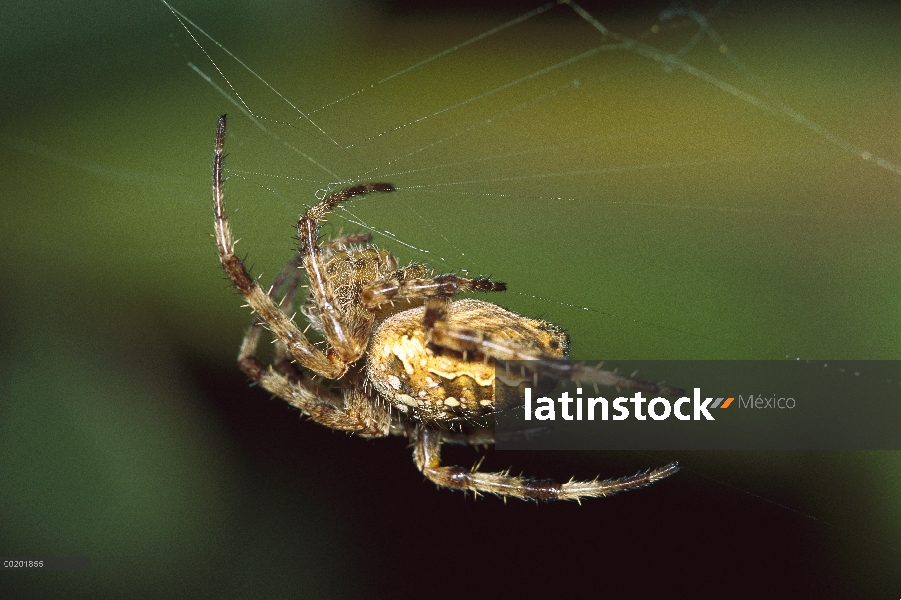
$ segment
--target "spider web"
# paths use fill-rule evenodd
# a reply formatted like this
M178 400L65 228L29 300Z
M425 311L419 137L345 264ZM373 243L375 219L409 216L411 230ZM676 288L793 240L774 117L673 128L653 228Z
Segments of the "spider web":
M174 7L169 7L193 39L184 47L189 67L224 97L233 115L229 143L230 206L259 214L278 216L264 241L245 244L254 254L301 211L299 205L338 187L361 181L391 181L400 191L391 197L350 204L337 211L333 231L367 230L402 259L424 262L436 270L491 274L511 285L503 302L515 310L552 318L573 332L578 357L727 358L884 358L898 356L898 340L887 337L879 322L897 322L897 310L873 297L895 292L876 283L897 261L875 264L867 257L896 255L897 189L901 167L896 144L871 123L844 123L843 98L857 101L880 84L878 65L844 85L818 79L803 41L791 47L779 31L761 39L748 9L723 1L700 9L690 5L626 15L606 25L578 3L545 4L505 20L495 15L442 23L416 16L368 15L343 35L349 49L333 52L312 33L310 45L281 53L298 60L289 79L268 64L265 76ZM778 66L765 54L781 47ZM862 104L875 119L884 108Z
M327 23L320 32L311 27L290 46L267 51L255 43L235 52L164 0L187 33L178 43L188 65L230 114L227 194L235 231L269 279L291 254L291 227L304 207L333 189L363 181L390 181L398 192L349 204L336 211L323 234L365 230L402 260L422 262L437 270L492 275L509 284L502 305L561 324L572 334L576 358L897 358L901 353L897 331L898 240L901 155L889 123L898 110L898 84L886 82L898 41L880 36L879 15L848 21L820 6L768 12L736 2L688 3L615 15L606 20L578 3L545 4L519 13L434 17L423 14L360 12L349 22L336 13L298 16Z

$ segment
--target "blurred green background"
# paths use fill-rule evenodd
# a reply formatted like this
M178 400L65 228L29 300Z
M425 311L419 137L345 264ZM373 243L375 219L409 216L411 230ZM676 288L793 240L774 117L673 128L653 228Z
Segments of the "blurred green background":
M24 596L213 595L275 597L374 597L410 593L531 593L555 588L553 578L525 567L535 559L557 573L581 558L604 567L570 576L572 589L590 590L599 571L608 590L631 589L648 569L662 574L641 584L658 590L703 592L725 582L758 594L780 573L822 597L894 592L901 586L901 461L895 452L801 453L574 453L493 455L485 465L562 478L624 475L678 458L687 471L659 486L580 507L467 500L421 481L402 440L364 442L300 422L294 412L248 386L233 363L248 316L218 266L211 238L209 174L216 117L229 111L227 200L240 249L265 281L292 255L295 219L331 181L390 180L400 191L356 202L330 220L325 234L366 229L403 261L423 261L438 270L490 274L510 286L502 305L561 324L572 334L575 358L722 358L901 359L899 220L899 11L882 3L700 6L714 33L684 14L658 19L666 3L586 5L609 29L685 60L708 79L613 44L563 5L443 56L436 55L531 10L536 4L418 6L414 3L179 2L176 6L315 120L340 148L192 27L233 91L163 3L7 2L0 6L0 350L0 555L91 557L90 572L0 573L0 587ZM252 119L188 65L194 65L234 100L239 94L259 119ZM694 576L692 568L726 558L714 575ZM447 453L467 466L474 452ZM817 124L808 127L778 102ZM435 60L387 80L431 56Z

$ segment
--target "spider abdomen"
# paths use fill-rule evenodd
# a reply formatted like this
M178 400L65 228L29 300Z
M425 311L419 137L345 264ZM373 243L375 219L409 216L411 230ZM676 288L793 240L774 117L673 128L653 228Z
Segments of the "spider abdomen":
M435 421L470 420L495 412L494 384L495 372L493 360L478 352L463 353L428 343L426 330L422 326L425 308L417 307L391 316L378 326L371 339L367 363L367 377L379 394L400 410L422 420ZM524 317L491 303L472 299L452 301L448 306L447 324L460 325L480 331L483 335L521 346L548 357L565 357L569 347L569 338L562 329L544 321Z

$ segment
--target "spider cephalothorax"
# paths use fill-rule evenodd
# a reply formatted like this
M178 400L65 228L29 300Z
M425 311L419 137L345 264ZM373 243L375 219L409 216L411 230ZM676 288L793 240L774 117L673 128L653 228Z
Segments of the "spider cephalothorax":
M562 329L545 321L524 317L487 301L454 298L461 291L505 291L506 285L487 279L472 279L450 274L431 276L421 263L400 268L390 252L367 246L369 235L353 234L322 242L318 238L318 222L338 204L365 193L394 191L390 183L361 184L327 196L298 220L299 250L265 293L236 256L223 201L223 149L227 117L219 119L213 165L213 189L215 236L222 266L256 315L239 352L239 366L252 380L325 426L366 437L405 436L413 442L415 465L438 486L526 499L569 500L606 495L652 483L678 471L676 463L628 478L560 483L440 465L440 450L442 443L492 444L494 434L488 429L466 427L490 417L496 409L494 361L502 360L530 360L535 372L558 379L567 378L672 396L674 390L563 360L569 350L569 338ZM309 293L302 305L302 313L328 344L324 353L295 324L292 314L303 274L309 280ZM274 360L267 366L256 355L264 324L276 337Z

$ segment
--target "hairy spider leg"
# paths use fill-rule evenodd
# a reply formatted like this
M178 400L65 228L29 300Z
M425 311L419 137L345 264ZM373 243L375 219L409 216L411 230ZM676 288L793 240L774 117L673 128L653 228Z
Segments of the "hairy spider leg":
M293 319L292 311L304 272L302 268L303 256L302 252L297 252L276 276L267 294L275 300L284 288L285 292L278 302L278 306ZM332 239L322 245L322 250L326 257L353 246L365 244L371 240L371 235L360 233L354 233ZM301 372L287 355L288 351L287 346L280 339L276 338L274 362L277 370L295 381L303 376ZM257 317L251 326L262 326L262 320Z
M525 500L579 500L583 498L607 496L622 491L643 487L672 475L679 470L678 463L671 463L663 467L629 477L605 480L571 481L564 483L513 476L507 472L482 472L475 469L471 470L456 466L441 466L440 449L443 441L442 432L419 425L414 434L414 461L421 472L438 486L480 493L489 493L504 497L513 497Z
M460 352L477 352L497 361L529 361L528 368L534 372L550 376L556 379L590 383L672 397L684 395L684 390L642 381L613 372L590 367L579 363L546 355L534 350L522 347L491 335L490 333L448 321L446 302L430 298L427 302L424 320L430 342L438 346Z
M312 296L318 308L323 331L339 360L346 364L356 362L365 352L371 331L361 328L352 328L347 326L343 312L339 306L335 292L327 275L325 262L319 242L318 233L319 223L333 208L355 196L375 191L388 192L395 190L392 184L386 183L371 183L345 189L329 196L307 211L297 223L300 251L303 255L303 265L309 277Z
M505 291L507 288L505 283L493 281L487 278L478 278L474 279L462 277L452 274L445 274L427 278L406 280L390 279L372 284L363 289L361 299L365 306L372 308L391 301L405 299L418 299L434 297L447 298L452 298L456 293L466 291Z
M347 371L347 365L339 360L332 360L316 348L303 334L289 317L280 310L272 298L264 292L247 271L241 259L237 257L234 251L234 244L225 210L223 182L223 151L226 128L226 115L222 115L219 120L214 150L213 169L213 202L215 237L221 263L232 282L253 310L285 344L290 354L305 367L327 378L338 379Z
M383 408L372 403L363 411L357 410L356 415L339 407L349 405L355 408L360 404L355 397L349 403L334 395L331 391L309 379L303 380L292 379L271 367L266 367L254 356L262 331L262 327L251 325L242 344L238 359L239 364L243 372L259 385L271 393L281 398L307 415L314 421L333 429L357 433L369 437L380 437L387 435L388 427L386 421L390 416L373 414L377 410L387 413ZM341 382L346 397L349 389L356 394L356 381Z

